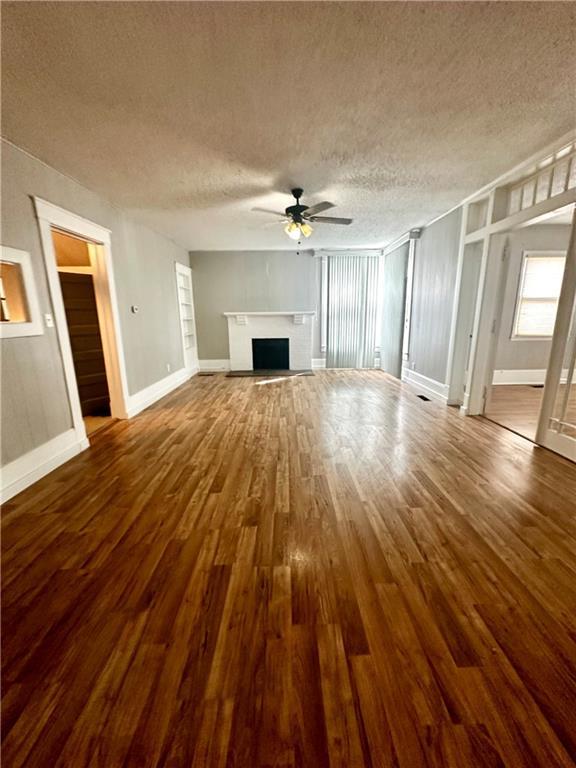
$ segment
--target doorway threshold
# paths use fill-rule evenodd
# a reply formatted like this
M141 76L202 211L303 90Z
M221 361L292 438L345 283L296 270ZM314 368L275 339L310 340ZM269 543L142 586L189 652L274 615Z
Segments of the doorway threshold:
M109 426L117 421L113 416L84 416L83 419L85 425L87 437L92 438L97 433Z

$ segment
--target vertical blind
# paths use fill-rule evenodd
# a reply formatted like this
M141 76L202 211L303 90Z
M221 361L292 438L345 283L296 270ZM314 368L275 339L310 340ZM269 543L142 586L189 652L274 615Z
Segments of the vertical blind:
M379 256L339 255L328 257L327 282L327 339L326 366L334 368L373 368L376 341Z

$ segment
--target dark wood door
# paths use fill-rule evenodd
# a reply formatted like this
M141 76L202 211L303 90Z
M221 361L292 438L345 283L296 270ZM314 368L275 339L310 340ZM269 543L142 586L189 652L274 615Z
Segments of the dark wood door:
M106 375L102 342L99 325L93 279L92 275L61 272L59 273L77 380L83 416L92 415L110 415L109 391Z

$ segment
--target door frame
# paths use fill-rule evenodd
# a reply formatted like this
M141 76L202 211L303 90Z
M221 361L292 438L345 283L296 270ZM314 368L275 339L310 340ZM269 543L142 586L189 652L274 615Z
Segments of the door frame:
M545 379L544 390L536 436L536 442L559 453L576 462L576 439L549 430L549 422L552 415L562 375L565 350L568 339L573 314L576 291L576 207L573 213L570 240L566 255L565 267L552 340L552 345ZM567 382L567 387L572 387L570 375Z
M469 397L469 383L470 363L474 341L475 320L478 307L478 295L484 262L482 250L478 243L462 244L462 254L459 258L457 288L455 292L456 298L454 302L453 315L456 319L451 333L446 378L449 383L448 404L462 406L464 413L467 409ZM466 298L471 298L473 304L472 308L471 325L469 329L464 327L462 321L466 314L466 307L462 305ZM472 260L477 260L478 272L476 276L469 269Z
M113 269L110 230L38 197L33 197L39 225L41 241L56 329L62 356L66 384L75 432L80 440L86 438L67 322L57 266L57 260L52 237L52 229L58 229L87 241L94 269L93 274L100 330L102 338L112 417L127 419L128 386Z
M471 353L471 369L469 373L468 402L464 412L468 415L482 415L485 409L485 400L492 382L495 344L501 308L498 304L498 296L501 289L500 281L506 278L503 262L507 260L504 250L508 231L524 225L529 221L552 214L557 210L576 203L576 187L513 214L497 220L464 237L464 244L482 242L482 265L477 302L477 309L474 326L474 336ZM489 214L494 208L494 202L489 208ZM489 194L496 196L497 189Z

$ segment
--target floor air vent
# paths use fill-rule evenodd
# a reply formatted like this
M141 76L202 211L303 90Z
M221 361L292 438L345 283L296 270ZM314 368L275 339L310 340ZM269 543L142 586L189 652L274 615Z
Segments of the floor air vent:
M429 398L424 395L420 394L416 396L422 400L428 402L430 402L430 398Z

